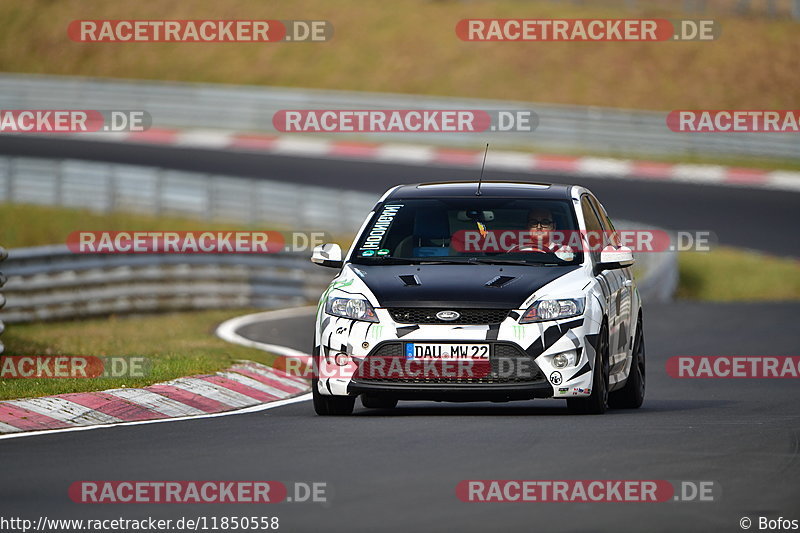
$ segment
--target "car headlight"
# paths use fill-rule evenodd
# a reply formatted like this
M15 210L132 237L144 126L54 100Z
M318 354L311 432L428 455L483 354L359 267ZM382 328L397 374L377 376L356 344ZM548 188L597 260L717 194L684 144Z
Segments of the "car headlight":
M326 302L325 311L329 314L340 317L372 322L378 322L373 306L364 298L356 298L329 297Z
M529 307L520 320L520 323L528 323L567 318L580 315L584 312L585 298L577 298L574 299L540 300L535 302Z

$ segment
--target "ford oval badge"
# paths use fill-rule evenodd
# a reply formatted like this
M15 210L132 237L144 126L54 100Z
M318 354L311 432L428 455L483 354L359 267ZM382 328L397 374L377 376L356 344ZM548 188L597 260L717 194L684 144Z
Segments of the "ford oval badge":
M456 320L461 316L458 312L450 310L444 310L436 313L436 317L441 320L446 321L452 321Z

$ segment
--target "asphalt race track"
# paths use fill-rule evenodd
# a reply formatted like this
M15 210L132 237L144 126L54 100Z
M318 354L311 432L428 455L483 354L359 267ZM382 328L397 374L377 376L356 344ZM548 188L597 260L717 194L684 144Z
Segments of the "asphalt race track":
M394 410L367 410L358 406L353 417L317 417L307 401L262 412L210 419L104 429L13 439L0 443L3 466L0 487L0 513L4 516L106 518L205 516L279 516L284 531L738 531L741 516L798 517L800 513L800 411L795 380L678 380L666 376L663 363L672 355L796 355L798 304L703 304L682 302L646 307L648 390L645 405L638 411L611 411L605 416L569 416L562 401L550 400L502 404L443 404L427 402L403 402ZM329 503L283 503L272 505L83 505L70 502L66 490L73 480L267 480L327 482ZM465 479L660 479L673 481L716 481L715 502L617 503L463 503L456 498L455 485ZM310 316L254 325L240 332L261 340L308 350L312 320Z
M563 174L550 174L491 171L486 174L486 179L505 179L575 183L589 187L603 203L612 217L640 222L674 230L711 231L716 235L720 244L759 250L775 255L800 257L800 241L795 230L800 224L797 194L783 191L700 185L684 183L570 177ZM478 169L421 166L328 159L303 158L279 155L146 145L3 135L0 139L0 154L36 157L71 158L131 164L143 164L174 169L233 175L373 192L378 195L393 185L412 182L476 179Z

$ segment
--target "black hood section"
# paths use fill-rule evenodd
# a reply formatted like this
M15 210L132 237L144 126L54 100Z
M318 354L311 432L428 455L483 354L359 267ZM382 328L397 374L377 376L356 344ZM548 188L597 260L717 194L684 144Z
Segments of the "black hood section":
M535 291L550 282L576 269L580 265L560 266L474 265L366 265L360 264L356 267L365 274L361 277L378 300L380 307L449 307L472 308L498 308L507 309L518 308ZM406 284L411 278L407 276L415 276L419 285ZM502 284L490 283L503 275Z

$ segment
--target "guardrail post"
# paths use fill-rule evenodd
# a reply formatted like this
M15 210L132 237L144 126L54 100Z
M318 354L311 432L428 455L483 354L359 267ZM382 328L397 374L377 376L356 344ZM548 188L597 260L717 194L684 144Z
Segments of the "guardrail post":
M0 247L0 262L6 259L7 253L4 248ZM5 284L6 279L2 272L0 272L0 288ZM5 303L5 299L0 292L0 308L2 308ZM4 330L4 325L1 319L0 322L0 335ZM4 346L1 340L0 342L0 354L2 354L4 350Z
M7 181L6 202L10 203L14 203L14 198L16 182L16 166L14 158L8 158L8 164L7 168L8 172Z
M64 205L64 170L65 161L61 160L58 164L57 169L57 174L55 177L55 185L56 205L60 206Z
M156 216L161 216L163 209L163 184L164 178L163 173L163 169L157 167L156 172L155 195L154 200L155 212Z

